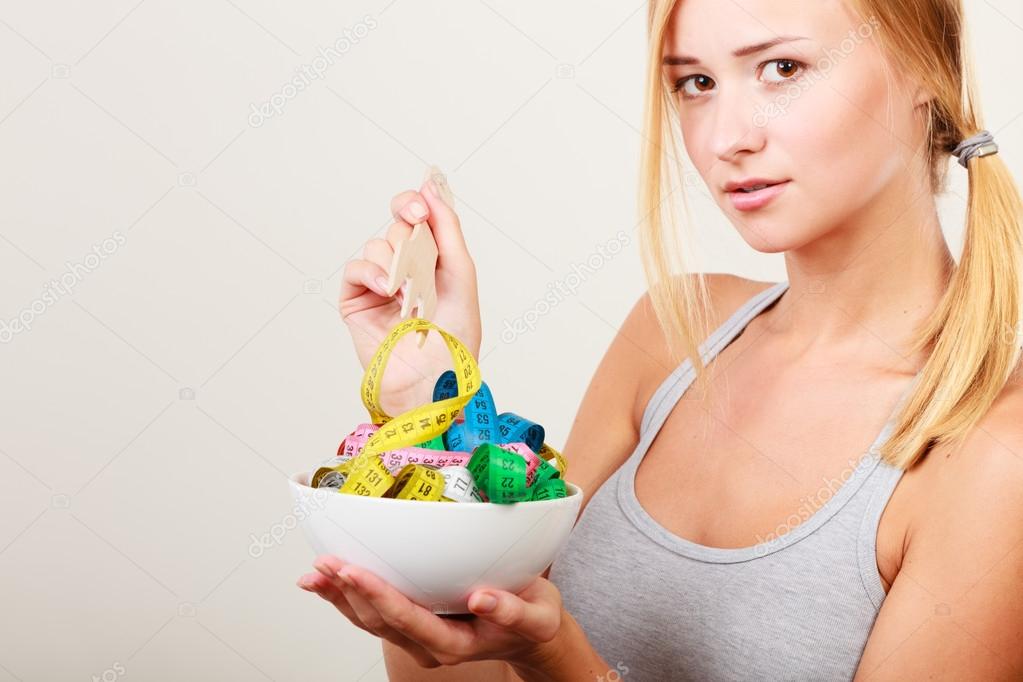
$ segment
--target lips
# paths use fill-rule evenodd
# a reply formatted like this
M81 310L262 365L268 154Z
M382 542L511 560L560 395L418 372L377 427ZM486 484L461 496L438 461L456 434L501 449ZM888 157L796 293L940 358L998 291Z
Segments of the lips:
M791 181L784 181L772 185L768 185L762 189L746 192L739 189L727 193L729 199L735 209L745 212L755 211L764 208L773 202L785 192Z
M781 180L761 178L748 178L737 181L727 182L723 189L730 193L735 192L741 194L749 193L755 188L769 187L786 182L788 180Z

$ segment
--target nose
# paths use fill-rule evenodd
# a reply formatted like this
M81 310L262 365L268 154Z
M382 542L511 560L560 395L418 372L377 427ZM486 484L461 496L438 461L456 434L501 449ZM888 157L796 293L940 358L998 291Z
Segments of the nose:
M715 102L714 117L710 135L711 150L716 157L724 161L734 161L737 156L744 152L752 153L763 149L766 137L766 126L756 124L756 101L754 95L736 87L730 89L724 88L720 89Z

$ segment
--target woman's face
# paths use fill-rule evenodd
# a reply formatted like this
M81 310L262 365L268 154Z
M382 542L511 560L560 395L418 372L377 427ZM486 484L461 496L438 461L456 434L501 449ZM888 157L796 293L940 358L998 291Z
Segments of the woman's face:
M680 0L670 21L664 46L665 72L679 107L681 128L687 152L717 202L750 245L762 253L794 250L823 236L886 219L892 221L917 187L911 179L925 177L919 152L924 135L920 105L927 101L916 88L890 87L881 53L873 40L881 26L871 17L861 20L840 0ZM741 183L753 177L780 183L777 187L746 195L727 191L728 183ZM758 50L734 54L742 48L785 40ZM892 87L903 84L893 71Z

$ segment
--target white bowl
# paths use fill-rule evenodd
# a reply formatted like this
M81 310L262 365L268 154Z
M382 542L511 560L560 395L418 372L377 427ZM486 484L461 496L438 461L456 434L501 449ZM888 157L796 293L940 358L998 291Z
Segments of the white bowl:
M342 494L332 489L315 489L308 486L311 472L303 471L289 476L289 486L300 510L302 529L317 555L330 553L349 563L366 568L389 583L413 601L440 614L470 613L466 601L474 590L487 587L518 593L554 561L574 526L584 496L578 486L567 482L565 498L507 504L415 501Z

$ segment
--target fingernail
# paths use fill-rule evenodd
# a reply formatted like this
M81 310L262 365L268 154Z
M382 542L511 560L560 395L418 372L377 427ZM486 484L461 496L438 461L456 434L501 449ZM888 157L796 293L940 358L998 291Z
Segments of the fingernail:
M407 208L414 218L420 219L427 215L427 210L422 204L417 201L413 201L408 204Z
M298 579L297 583L296 583L298 587L307 591L311 591L311 587L310 583L307 578L303 577Z
M337 572L338 577L347 585L354 588L358 586L355 580L353 575L350 574L348 567L344 567Z
M388 282L386 278L379 276L374 281L376 288L376 293L377 293L383 296L388 296Z
M475 605L474 610L480 612L487 612L491 611L496 607L497 601L495 597L489 594L485 594L478 598Z
M438 189L432 178L425 183L426 190L430 192L434 197L440 197Z

